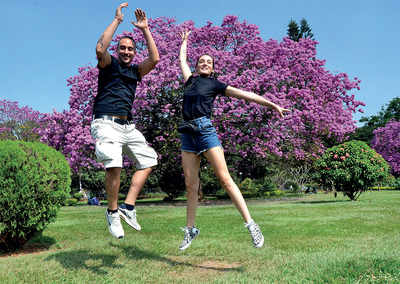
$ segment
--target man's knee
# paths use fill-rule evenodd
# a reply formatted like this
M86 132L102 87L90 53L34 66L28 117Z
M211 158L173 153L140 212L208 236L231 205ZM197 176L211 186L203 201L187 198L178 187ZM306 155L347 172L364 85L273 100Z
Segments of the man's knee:
M150 174L156 167L157 166L153 166L146 168L142 169L142 171L147 173Z
M114 178L119 176L121 172L121 168L117 167L112 167L110 168L106 168L106 176L108 176Z

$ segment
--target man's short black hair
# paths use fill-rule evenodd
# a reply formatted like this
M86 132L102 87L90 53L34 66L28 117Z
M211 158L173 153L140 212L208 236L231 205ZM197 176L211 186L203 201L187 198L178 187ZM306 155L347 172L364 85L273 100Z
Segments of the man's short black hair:
M125 35L121 37L118 42L118 49L119 47L120 41L123 39L129 39L131 40L134 47L136 48L136 44L134 40L131 36Z

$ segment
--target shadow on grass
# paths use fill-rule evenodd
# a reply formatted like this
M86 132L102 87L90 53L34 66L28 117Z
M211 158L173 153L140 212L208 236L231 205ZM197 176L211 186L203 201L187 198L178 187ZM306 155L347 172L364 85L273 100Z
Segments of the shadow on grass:
M66 270L78 270L85 269L94 273L102 275L106 275L108 273L104 268L120 268L124 267L115 263L119 256L120 255L106 254L100 254L84 249L72 251L55 253L44 260L49 261L54 260L59 262ZM147 259L152 261L156 261L166 263L171 266L175 266L179 265L202 269L212 270L222 272L236 271L237 272L243 272L244 270L242 266L238 267L221 267L210 265L205 266L201 265L195 265L188 262L181 262L162 256L159 254L141 249L135 246L130 246L116 245L110 242L110 246L120 249L126 257L135 260Z
M50 256L45 259L46 261L55 260L59 262L65 269L70 270L78 270L85 269L97 274L104 275L108 274L108 272L102 268L120 268L124 266L114 264L118 256L110 254L100 254L87 250L83 249L79 250L64 252L60 252Z
M48 250L50 247L56 243L56 241L54 238L42 235L42 232L39 232L26 243L23 246L23 247L15 250L11 249L3 249L0 245L0 257L2 257L20 255L36 253Z
M192 264L188 262L182 262L171 259L160 255L150 251L146 251L139 248L135 246L131 246L129 247L121 245L118 246L114 245L115 247L119 247L123 251L126 256L130 258L139 260L144 258L147 259L166 263L171 266L175 266L179 265L191 267L201 269L212 270L222 272L236 271L237 272L243 272L244 270L242 266L236 267L217 267L221 265L200 265Z
M111 244L110 245L121 249L126 256L132 259L136 260L145 259L162 262L166 263L171 266L186 266L195 268L199 269L214 270L212 271L227 272L234 271L239 272L243 272L244 270L242 266L236 267L218 267L221 265L200 265L192 264L188 262L182 262L165 257L150 251L146 251L135 246L127 246Z

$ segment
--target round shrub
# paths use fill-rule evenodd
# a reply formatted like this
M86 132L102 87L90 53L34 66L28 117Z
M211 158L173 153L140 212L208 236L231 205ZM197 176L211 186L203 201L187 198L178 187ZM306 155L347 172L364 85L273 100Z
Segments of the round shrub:
M105 172L103 169L99 170L86 168L82 171L81 176L81 182L82 188L83 188L90 193L90 196L99 196L103 197L105 194L105 188L104 184L105 180ZM76 186L75 186L78 190L79 188L79 181L77 175L75 179ZM124 183L123 179L121 180L121 187Z
M0 141L0 219L0 249L8 251L15 250L23 246L34 234L43 230L47 224L55 219L58 208L64 204L65 200L69 195L71 179L69 166L63 155L47 145L37 142L29 142L4 140L6 141Z
M316 163L316 179L323 187L328 188L335 189L342 192L352 200L356 200L362 192L373 186L383 182L388 179L390 167L387 162L377 153L365 143L361 141L350 141L328 149Z
M249 178L245 178L239 185L239 187L244 197L246 198L258 196L261 191L260 190L262 186L251 179Z

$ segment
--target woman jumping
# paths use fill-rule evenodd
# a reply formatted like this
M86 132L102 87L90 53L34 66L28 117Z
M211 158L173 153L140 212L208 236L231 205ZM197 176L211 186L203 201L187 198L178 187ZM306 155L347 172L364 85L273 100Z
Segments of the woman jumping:
M282 118L284 113L289 111L267 100L261 96L229 86L212 77L214 69L214 60L209 54L204 54L198 58L196 65L196 75L193 76L187 62L187 42L190 31L181 32L182 41L180 52L180 65L184 79L183 116L184 122L178 129L181 134L182 163L187 193L187 224L183 229L185 237L178 249L183 250L189 247L191 243L199 234L199 229L195 227L195 219L198 200L198 191L200 183L199 174L201 155L202 153L211 165L223 188L228 194L245 221L245 226L251 235L253 243L256 248L261 248L264 243L264 237L259 227L252 219L244 199L238 187L230 176L225 159L223 150L215 129L210 119L214 100L220 94L257 103L257 104L274 108Z

